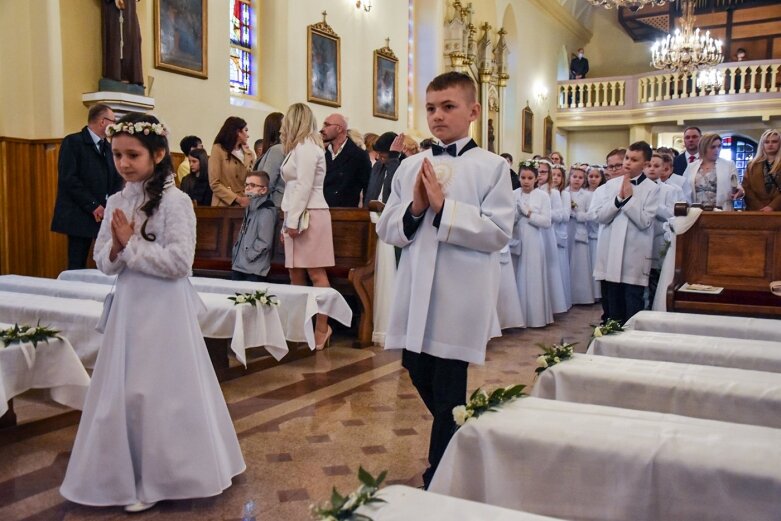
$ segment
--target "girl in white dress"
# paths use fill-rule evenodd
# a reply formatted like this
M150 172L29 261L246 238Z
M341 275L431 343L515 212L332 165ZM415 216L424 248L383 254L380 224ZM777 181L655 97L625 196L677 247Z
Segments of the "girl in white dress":
M589 250L588 229L589 215L588 211L592 193L584 188L586 173L586 166L575 164L570 171L568 192L571 200L571 213L568 232L570 260L570 269L573 304L594 304L594 283L592 263Z
M105 332L61 492L70 501L93 506L124 505L127 512L139 512L152 507L157 501L216 496L231 485L232 478L246 469L229 413L207 352L196 315L204 306L189 281L196 243L196 221L190 198L175 187L165 129L154 116L130 114L108 129L115 165L126 183L124 189L107 200L105 216L93 251L98 268L106 274L118 274L115 293L107 299Z
M588 191L593 195L597 188L606 183L606 178L603 169L599 166L593 165L589 167L587 175L588 187ZM590 213L588 222L587 222L590 258L592 261L592 266L597 253L597 245L599 226L594 215ZM595 300L599 301L602 297L601 292L601 286L599 282L594 279L592 273L593 287L593 292Z
M554 165L551 169L550 179L549 183L552 203L552 219L556 240L557 250L566 306L567 311L571 308L572 304L570 272L569 262L568 229L571 211L571 202L569 194L565 189L566 185L566 171L563 165Z
M534 189L537 172L535 167L529 163L521 163L519 174L521 188L515 190L517 224L514 236L520 243L520 255L516 276L518 292L527 327L543 327L553 322L553 312L547 272L550 268L545 256L546 249L544 231L551 229L550 201L546 191Z
M551 303L554 314L564 313L569 309L566 298L559 258L556 238L553 226L543 229L546 263L548 268L546 272ZM551 213L552 223L554 213L561 213L561 200L560 193L556 190L551 190L548 182L550 177L552 164L546 160L542 160L538 164L537 189L543 192L547 195L551 205Z

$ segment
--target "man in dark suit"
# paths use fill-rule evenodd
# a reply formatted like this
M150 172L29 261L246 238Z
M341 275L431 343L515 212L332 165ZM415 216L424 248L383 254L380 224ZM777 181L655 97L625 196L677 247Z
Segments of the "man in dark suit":
M571 60L570 69L570 79L584 79L589 71L589 64L588 59L584 57L584 49L580 48L578 51L577 56Z
M404 134L397 135L395 132L386 132L379 137L375 143L374 149L378 154L378 159L372 167L368 186L364 200L366 202L374 200L378 200L385 203L390 195L392 188L393 177L402 159L401 152L404 142Z
M699 144L702 133L699 127L691 126L686 128L684 132L684 142L685 152L675 157L673 164L673 173L675 174L682 175L688 166L688 164L699 159Z
M106 128L115 121L115 114L109 106L102 104L95 104L89 109L87 125L80 132L68 135L62 141L58 162L58 188L51 228L53 232L63 233L68 236L68 269L85 269L90 247L99 230L104 214L107 197L121 189L122 181L115 168L110 146L106 140Z
M367 152L361 149L348 138L347 132L348 128L346 119L341 114L332 114L325 119L320 133L326 146L325 154L326 160L326 173L323 189L325 199L330 207L358 207L361 200L361 193L365 193L368 185L371 169L371 163Z

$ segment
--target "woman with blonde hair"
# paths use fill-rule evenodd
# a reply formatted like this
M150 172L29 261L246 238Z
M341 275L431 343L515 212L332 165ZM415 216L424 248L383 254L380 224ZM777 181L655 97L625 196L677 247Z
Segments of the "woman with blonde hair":
M746 210L762 212L781 211L781 155L779 151L781 144L781 135L777 129L768 129L762 135L759 142L757 155L748 165L742 184L745 191Z
M743 189L739 186L736 166L732 161L719 157L721 150L722 138L717 134L706 134L701 137L699 145L699 159L690 163L683 174L684 180L683 190L685 195L690 202L708 205L727 211L733 211L733 201L743 196Z
M326 170L326 164L322 140L312 111L306 104L297 103L290 106L283 120L281 131L281 141L286 157L281 166L281 172L286 185L281 205L284 216L283 235L285 251L285 265L289 270L291 283L295 285L307 285L307 275L315 287L330 287L326 268L335 265L330 211L323 194L323 186ZM329 342L332 331L327 322L327 315L318 314L315 327L315 343L318 350L323 349Z

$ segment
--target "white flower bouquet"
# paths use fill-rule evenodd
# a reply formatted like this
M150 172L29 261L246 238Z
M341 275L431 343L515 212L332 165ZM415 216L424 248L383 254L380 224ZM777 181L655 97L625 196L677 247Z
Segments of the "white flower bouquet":
M363 521L371 521L370 517L354 513L361 505L375 503L385 503L383 499L375 497L388 472L382 471L376 479L364 469L359 467L358 477L361 484L358 489L346 496L342 496L334 486L330 500L319 505L310 506L313 519L321 521L346 521L350 520Z
M486 412L492 411L496 411L498 407L511 400L524 395L525 385L518 385L497 388L489 394L480 387L472 393L467 404L455 407L452 412L455 423L459 427L463 425L469 420L477 417Z
M60 331L49 327L41 326L39 322L36 326L14 324L14 326L4 329L0 329L0 347L8 346L17 343L25 343L29 342L33 344L33 347L37 347L38 342L44 341L48 342L49 338L61 338L57 335Z
M541 344L535 344L543 350L543 354L537 357L537 367L534 372L538 375L550 367L563 361L571 358L574 352L574 346L577 343L569 343L553 344L552 346L548 346Z
M605 324L595 326L592 334L592 338L598 338L607 335L618 333L624 331L623 327L620 322L613 319L608 319Z
M278 306L279 302L276 296L269 294L267 290L258 290L251 293L236 293L235 296L228 297L228 299L233 301L234 305L245 304L249 304L256 308L257 303L267 306Z

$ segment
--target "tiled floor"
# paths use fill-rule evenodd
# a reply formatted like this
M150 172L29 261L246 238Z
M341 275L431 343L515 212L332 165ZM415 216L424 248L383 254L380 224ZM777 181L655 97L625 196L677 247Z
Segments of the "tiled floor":
M139 520L240 520L244 502L254 499L259 509L258 520L309 520L309 505L329 497L332 485L346 492L357 486L356 474L360 465L375 474L388 469L388 483L421 484L431 419L399 363L399 353L376 348L353 350L345 337L324 352L227 382L222 384L248 468L223 495L212 498L162 503L152 510L132 517ZM120 508L89 508L66 502L58 493L76 431L73 424L0 447L0 520L95 520L128 519ZM538 342L577 341L577 351L584 351L591 329L588 325L598 320L599 307L577 307L559 318L555 324L544 329L511 331L490 343L486 365L469 367L469 389L519 383L531 384ZM41 407L36 401L20 400L16 408L21 421L58 411L54 406Z

